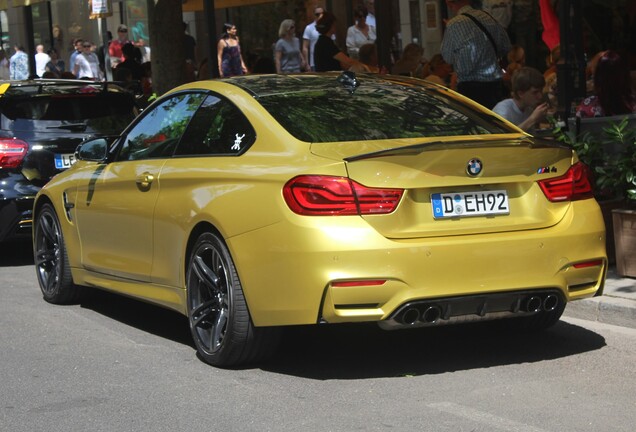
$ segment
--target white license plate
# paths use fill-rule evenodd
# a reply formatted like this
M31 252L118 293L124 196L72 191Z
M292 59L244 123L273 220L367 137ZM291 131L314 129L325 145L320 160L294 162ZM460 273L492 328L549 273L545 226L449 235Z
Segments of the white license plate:
M75 156L74 154L55 154L55 165L56 169L66 169L73 165L76 161Z
M496 215L506 214L510 214L508 196L506 190L494 190L492 191L462 192L452 193L436 193L431 195L433 214L434 219L473 216Z

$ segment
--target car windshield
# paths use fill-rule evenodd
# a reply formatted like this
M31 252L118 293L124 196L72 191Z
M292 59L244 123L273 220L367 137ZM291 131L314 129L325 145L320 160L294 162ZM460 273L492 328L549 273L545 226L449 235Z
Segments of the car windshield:
M512 133L516 132L497 118L471 108L449 95L445 89L433 86L427 87L396 81L381 81L360 79L361 85L352 92L337 83L335 78L331 83L323 79L313 85L290 91L275 92L259 96L258 100L272 116L296 138L309 142L328 142L468 135Z

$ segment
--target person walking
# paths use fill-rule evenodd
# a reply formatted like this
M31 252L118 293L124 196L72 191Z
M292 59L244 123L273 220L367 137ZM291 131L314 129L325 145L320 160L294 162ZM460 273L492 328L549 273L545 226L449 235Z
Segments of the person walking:
M316 71L320 72L349 70L353 65L357 66L359 62L349 57L338 48L332 38L336 30L336 16L326 10L316 24L316 28L320 35L315 47L315 56L314 58Z
M125 24L118 25L117 33L118 37L110 42L108 49L109 54L110 58L111 67L114 68L119 63L125 61L122 51L123 46L127 43L131 43L128 37L128 28Z
M248 72L243 60L240 48L240 43L237 34L237 27L229 22L224 25L224 32L217 45L217 53L219 68L219 73L221 78L242 75Z
M29 78L29 62L28 55L24 51L23 46L19 45L15 45L14 48L15 52L13 56L11 56L9 64L10 74L10 80L25 80Z
M144 72L143 68L141 64L135 57L135 53L136 47L131 43L127 43L122 48L122 52L125 59L123 62L121 62L115 67L114 71L118 71L121 69L126 69L130 70L132 80L140 82L144 76Z
M73 72L75 76L81 79L87 78L92 80L99 81L103 80L103 75L99 66L99 61L97 55L92 52L92 44L88 41L84 41L82 48L83 52L76 57Z
M488 108L493 108L503 97L503 71L499 64L499 59L507 54L511 45L505 29L492 17L483 11L472 8L470 0L446 0L447 7L457 15L448 22L442 41L441 52L444 59L452 65L457 75L458 85L458 92L472 99Z
M46 65L50 62L51 58L48 54L44 52L44 47L41 43L36 46L35 62L36 70L36 75L41 78L46 70Z
M79 38L77 38L73 40L73 46L74 48L69 57L69 69L72 71L74 67L77 55L81 54L82 51L83 39Z
M275 56L276 73L293 73L307 70L307 63L301 51L299 39L295 35L295 22L291 19L286 19L281 22L279 29L279 39L276 43L274 52Z
M320 34L316 29L316 23L324 13L324 9L318 5L314 10L315 20L311 23L306 26L303 33L303 45L302 50L304 58L308 60L311 71L315 71L315 66L314 55L315 45L320 35Z

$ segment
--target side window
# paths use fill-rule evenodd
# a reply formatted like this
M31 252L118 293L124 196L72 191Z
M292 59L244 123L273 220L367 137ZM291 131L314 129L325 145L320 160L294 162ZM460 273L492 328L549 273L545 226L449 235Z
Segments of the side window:
M256 138L255 132L248 120L236 106L226 99L216 95L208 95L191 121L175 153L176 156L197 155L219 155L236 156L245 152L254 142Z
M166 100L149 110L128 134L118 156L117 160L134 160L171 157L188 124L205 96L201 93L194 93L190 94L180 94Z

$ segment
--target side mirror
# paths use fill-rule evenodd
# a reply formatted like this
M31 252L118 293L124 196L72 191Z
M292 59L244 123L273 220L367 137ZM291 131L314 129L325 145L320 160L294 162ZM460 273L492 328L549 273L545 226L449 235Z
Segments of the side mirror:
M98 138L87 141L83 143L78 146L75 152L76 159L81 160L87 161L104 162L107 160L108 152L108 141L104 138Z

